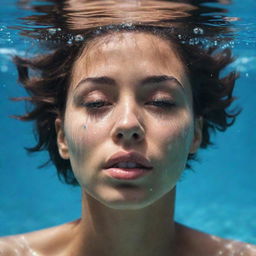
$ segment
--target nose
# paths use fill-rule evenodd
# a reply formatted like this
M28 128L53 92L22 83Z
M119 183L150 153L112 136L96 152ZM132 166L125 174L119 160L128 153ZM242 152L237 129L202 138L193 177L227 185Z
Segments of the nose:
M144 129L142 125L142 119L141 119L136 107L132 107L132 106L127 104L121 111L118 111L116 121L114 127L112 136L114 141L117 143L124 143L128 144L136 142L136 143L140 142L144 139L145 135L145 133Z

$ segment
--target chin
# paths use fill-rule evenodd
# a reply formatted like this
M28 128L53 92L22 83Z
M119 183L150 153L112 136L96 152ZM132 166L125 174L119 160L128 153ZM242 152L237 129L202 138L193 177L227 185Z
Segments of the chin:
M128 185L130 186L124 186L116 188L107 189L103 192L98 194L97 199L95 200L97 200L104 205L110 208L120 210L137 210L142 209L151 205L158 201L161 197L163 197L165 193L156 193L156 189L151 190L137 186L137 187L132 186Z
M125 186L120 187L120 186L117 188L111 188L105 189L101 191L97 191L99 192L95 198L98 201L109 208L123 210L132 210L141 209L148 206L152 204L156 201L156 195L147 189L139 187Z

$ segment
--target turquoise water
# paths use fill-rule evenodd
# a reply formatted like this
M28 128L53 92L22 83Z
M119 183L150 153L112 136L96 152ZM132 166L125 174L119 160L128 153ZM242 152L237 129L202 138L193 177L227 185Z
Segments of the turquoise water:
M235 94L238 98L237 104L244 109L234 126L222 134L218 134L215 138L216 145L206 151L199 152L201 163L194 163L195 172L187 171L177 186L176 220L197 229L223 237L240 240L251 243L256 244L256 167L254 163L256 158L256 116L255 112L256 98L256 22L254 16L256 5L255 0L245 0L241 7L241 2L237 0L231 5L224 6L229 10L228 16L241 18L235 22L239 32L235 41L229 46L233 48L237 60L230 68L236 67L242 74L237 83ZM22 103L16 103L8 101L9 97L21 96L25 94L16 82L17 78L16 70L10 59L10 54L29 55L37 51L32 42L18 36L18 32L8 29L7 26L18 24L17 17L28 15L29 11L19 10L14 4L16 0L0 2L5 8L0 8L0 93L1 97L0 108L1 121L0 146L0 235L6 235L26 232L64 223L80 217L80 189L70 187L59 182L52 166L45 169L36 169L39 165L47 159L47 154L39 154L35 156L28 156L23 147L34 145L34 140L31 123L22 123L8 117L11 115L23 113L26 106Z

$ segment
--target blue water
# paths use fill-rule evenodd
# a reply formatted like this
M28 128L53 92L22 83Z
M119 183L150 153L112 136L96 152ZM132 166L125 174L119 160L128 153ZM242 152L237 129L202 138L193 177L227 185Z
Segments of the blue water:
M229 16L241 18L236 24L240 31L237 38L232 45L234 52L238 59L230 68L236 67L241 73L235 89L235 94L238 98L237 103L244 109L234 126L224 133L217 134L215 138L216 145L206 151L202 150L199 154L202 163L194 163L195 172L187 171L177 186L176 215L176 220L199 230L226 238L235 239L256 244L256 134L255 130L256 124L256 31L254 14L256 9L256 4L254 0L247 0L243 1L235 0L231 6L224 6L230 10ZM0 2L5 8L0 8L0 114L1 118L0 147L0 236L26 232L61 224L75 219L80 216L80 189L70 187L59 182L53 165L45 169L36 169L39 165L47 159L47 154L43 153L29 157L23 147L34 145L34 140L31 123L23 123L10 118L10 115L23 113L25 109L24 103L18 103L10 102L7 98L26 95L17 83L17 74L14 66L10 60L10 54L26 55L36 50L31 41L18 36L17 31L10 31L7 26L19 23L15 18L28 15L28 11L18 10L14 5L15 1L5 0Z

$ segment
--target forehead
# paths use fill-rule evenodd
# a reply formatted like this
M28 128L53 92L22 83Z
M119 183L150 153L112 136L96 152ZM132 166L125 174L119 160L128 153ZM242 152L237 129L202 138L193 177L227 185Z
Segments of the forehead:
M177 47L171 42L149 33L135 32L117 32L93 40L87 44L82 53L75 62L73 69L73 84L75 84L84 77L89 76L100 76L104 75L109 76L111 75L116 76L131 74L134 78L145 75L159 75L163 74L168 75L172 75L178 78L181 83L190 83L185 75L186 71L181 59L178 54Z

